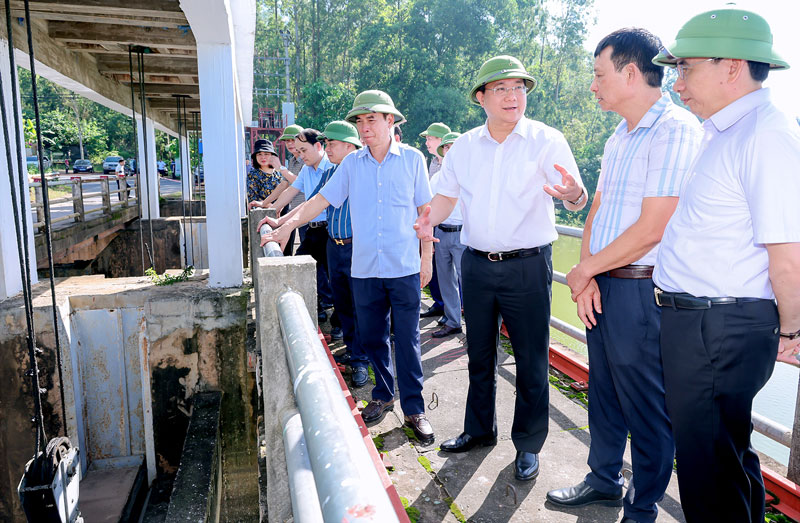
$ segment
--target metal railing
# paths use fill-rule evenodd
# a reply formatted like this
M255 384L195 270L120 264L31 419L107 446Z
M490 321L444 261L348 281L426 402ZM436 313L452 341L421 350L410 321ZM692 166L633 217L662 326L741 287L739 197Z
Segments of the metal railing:
M53 208L61 204L71 202L71 212L52 218L51 222L52 226L64 222L84 222L94 214L111 215L114 209L136 205L138 197L138 189L136 185L136 176L123 176L104 175L96 177L74 176L67 180L47 180L46 184L49 190L59 187L71 187L71 195L49 200L51 214L60 209ZM43 197L43 185L41 181L30 183L32 194L31 208L36 215L36 220L33 225L36 230L35 234L40 234L45 224ZM100 191L84 192L84 184L100 183ZM111 189L111 182L117 182L117 189ZM118 195L118 201L112 203L112 195ZM100 196L99 201L89 201Z
M752 412L752 421L755 430L770 439L789 448L792 455L800 451L800 434L795 433L789 428L755 412ZM575 327L551 315L550 323L553 328L585 344L587 343L585 331ZM583 230L575 227L556 225L556 229L559 235L582 239ZM559 272L553 271L553 280L558 283L566 285L566 275ZM793 473L790 468L788 476L793 478ZM790 466L793 461L790 457Z
M286 451L290 486L303 485L303 493L290 489L295 521L303 523L311 521L343 521L354 507L360 506L369 511L371 520L390 523L399 521L342 391L302 296L295 291L285 291L278 299L277 307L286 356L299 417L292 417L284 429L284 443ZM316 507L308 507L320 501L318 514ZM313 490L308 483L313 476ZM302 438L298 432L302 426Z

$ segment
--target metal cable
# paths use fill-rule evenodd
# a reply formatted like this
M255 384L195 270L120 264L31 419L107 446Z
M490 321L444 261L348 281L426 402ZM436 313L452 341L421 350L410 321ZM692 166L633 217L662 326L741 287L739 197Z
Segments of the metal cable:
M129 66L131 97L132 121L134 139L134 143L136 155L136 163L138 167L135 171L137 188L137 209L139 217L139 225L140 247L142 270L142 275L144 275L146 269L145 262L143 228L143 220L141 202L142 191L141 182L141 172L140 157L138 147L138 133L136 121L135 104L134 85L132 63L132 48L129 44Z
M186 178L185 167L182 165L184 157L181 140L182 134L182 125L180 97L179 95L172 95L176 97L178 126L178 147L179 163L177 163L181 169L181 190L182 210L183 238L184 268L188 267L187 237L186 220L186 200L185 196Z
M65 435L67 421L63 377L61 347L58 325L58 316L54 277L54 267L52 243L52 229L49 199L49 193L44 172L43 148L42 144L40 114L38 100L37 79L35 65L35 55L33 43L29 0L24 0L27 38L31 76L32 96L34 109L35 125L37 136L37 150L43 186L42 194L44 208L46 245L47 249L52 312L54 337L55 341L62 412Z
M195 227L193 209L195 199L194 195L196 191L193 189L189 206L190 218L191 243L192 261L192 265L197 265L197 260L195 254L195 236L196 232ZM183 119L186 125L187 135L187 160L186 158L187 172L190 171L191 145L189 133L188 120L186 113L186 98L185 95L182 99ZM199 183L199 170L198 172L198 185ZM193 176L190 180L194 181ZM192 175L191 172L188 173L192 176Z
M18 214L19 210L15 205L14 210L15 218L22 230L22 248L24 255L24 270L21 276L24 290L22 296L28 300L26 308L28 331L27 342L31 367L29 371L32 383L32 392L34 403L34 421L36 428L35 455L38 455L45 444L46 438L44 427L39 382L39 371L36 356L36 346L32 299L30 268L29 238L25 218L21 222ZM9 55L15 125L15 139L17 156L20 205L24 194L25 180L22 169L21 143L17 131L21 129L17 90L17 81L9 0L5 0L7 33L9 46ZM6 133L6 142L9 137ZM42 160L40 151L40 164ZM11 190L14 194L13 185ZM22 213L24 218L26 213Z
M150 192L149 159L147 141L147 128L146 103L144 81L144 68L143 49L138 49L137 51L140 94L142 125L142 131L144 155L144 164L143 169L140 165L140 173L144 168L145 178L145 188L147 203L150 244L151 251L150 256L151 265L155 271L154 256L155 258L155 250L152 220L152 214Z

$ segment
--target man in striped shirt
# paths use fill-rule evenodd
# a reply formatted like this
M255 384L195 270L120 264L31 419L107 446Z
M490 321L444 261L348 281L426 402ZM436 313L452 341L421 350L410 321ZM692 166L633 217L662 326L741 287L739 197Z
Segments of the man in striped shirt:
M665 393L659 341L661 313L653 298L652 272L658 246L666 225L675 210L683 181L700 146L702 128L689 112L674 105L669 95L661 91L663 68L650 62L661 46L659 39L643 29L627 28L612 33L599 42L595 52L594 77L591 89L603 110L616 112L623 118L605 145L597 191L584 228L580 262L566 275L579 316L586 326L590 361L589 418L591 441L588 463L591 470L579 485L548 492L547 501L560 506L577 507L594 503L616 506L624 505L624 521L655 522L658 502L663 496L673 469L674 444L665 404ZM628 435L630 432L634 488L629 487L623 501L621 468Z
M351 365L353 385L359 388L367 383L369 359L360 343L356 327L351 274L352 250L352 231L349 202L347 198L340 207L327 206L327 229L329 237L326 251L329 277L332 290L335 310L341 324L343 339L346 346L345 357L338 359ZM309 195L309 199L316 195L334 174L340 162L350 153L361 147L356 128L350 123L343 121L334 121L327 125L320 138L325 144L325 150L329 159L334 165L323 172L317 186ZM261 223L267 223L275 229L276 241L281 242L288 238L295 228L291 225L283 226L289 219L300 212L302 204L278 220L266 218ZM268 240L262 239L262 246Z

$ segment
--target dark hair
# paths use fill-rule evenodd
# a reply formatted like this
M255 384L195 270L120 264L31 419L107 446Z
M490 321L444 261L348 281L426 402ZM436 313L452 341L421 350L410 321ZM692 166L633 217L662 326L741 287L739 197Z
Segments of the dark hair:
M307 128L302 131L296 135L295 139L296 139L302 142L306 142L312 145L317 143L321 143L321 138L320 140L321 133L315 129Z
M663 46L659 38L643 28L623 28L609 34L599 42L594 53L595 58L607 47L612 47L612 52L610 57L615 66L616 71L621 71L628 63L633 63L640 70L648 85L652 87L661 87L664 73L663 67L652 63L652 58L657 55Z
M747 62L750 74L753 80L757 82L762 82L767 79L770 67L770 64L762 62L748 60Z
M402 131L400 127L401 126L395 125L394 128L394 135L398 137L401 142L403 138L403 136Z

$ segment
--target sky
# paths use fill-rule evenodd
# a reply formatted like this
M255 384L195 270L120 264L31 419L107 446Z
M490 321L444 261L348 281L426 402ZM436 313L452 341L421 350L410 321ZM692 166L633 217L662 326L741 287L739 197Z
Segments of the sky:
M727 2L711 0L671 0L665 1L595 0L596 24L590 27L585 47L592 52L600 39L614 30L628 26L636 26L646 28L661 38L665 45L673 42L680 27L694 15L723 6ZM742 0L735 3L739 8L754 11L764 17L770 25L773 35L773 48L790 64L790 69L783 71L771 71L763 86L771 88L774 102L790 114L800 117L800 33L796 24L800 18L800 0Z

